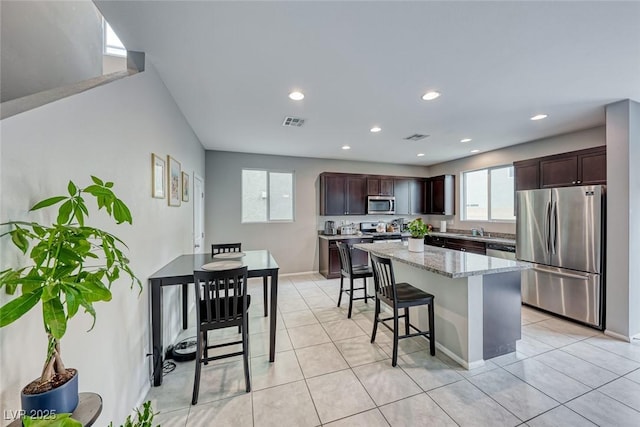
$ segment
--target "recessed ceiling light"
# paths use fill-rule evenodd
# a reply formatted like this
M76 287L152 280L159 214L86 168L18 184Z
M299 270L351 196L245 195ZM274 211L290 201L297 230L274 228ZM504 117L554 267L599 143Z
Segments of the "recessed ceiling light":
M473 153L477 153L481 150L477 149L473 149L475 150L472 150L469 152Z
M344 150L348 150L352 148L348 145L346 145L342 146L343 151Z
M473 140L470 138L463 138L465 139L461 139L460 142L463 143L469 142Z
M303 93L298 91L293 91L295 92L292 92L288 95L290 99L297 101L304 99L304 95Z
M546 114L537 114L529 119L535 121L544 119L548 117Z
M419 153L418 152L417 157L422 157L426 155L423 153Z
M435 91L430 91L426 93L422 96L423 101L424 100L433 100L437 98L441 95L439 92Z
M379 132L383 129L379 128L381 127L375 126L370 129L370 132L375 133Z

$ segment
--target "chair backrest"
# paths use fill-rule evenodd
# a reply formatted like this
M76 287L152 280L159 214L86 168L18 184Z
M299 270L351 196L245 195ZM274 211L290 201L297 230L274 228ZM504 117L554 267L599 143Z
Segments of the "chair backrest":
M247 280L248 270L245 266L240 268L217 271L194 271L194 281L196 285L196 303L197 317L203 323L221 323L239 319L247 310Z
M389 300L396 301L396 285L391 259L378 256L372 253L370 253L371 262L373 273L376 293L380 296Z
M352 274L352 266L351 251L349 247L346 243L340 242L336 242L339 251L341 272L345 274Z
M223 244L213 244L211 245L212 251L212 255L215 255L220 253L237 252L241 252L241 243L227 243Z

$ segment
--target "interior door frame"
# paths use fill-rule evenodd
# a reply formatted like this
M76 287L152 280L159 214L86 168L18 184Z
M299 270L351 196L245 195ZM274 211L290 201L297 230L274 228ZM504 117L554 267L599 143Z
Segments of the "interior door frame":
M194 171L193 176L194 177L193 206L194 211L193 214L193 249L195 253L201 253L206 252L206 248L204 246L205 239L204 208L205 204L204 179ZM198 242L198 234L200 234L200 242ZM198 213L201 219L198 221Z

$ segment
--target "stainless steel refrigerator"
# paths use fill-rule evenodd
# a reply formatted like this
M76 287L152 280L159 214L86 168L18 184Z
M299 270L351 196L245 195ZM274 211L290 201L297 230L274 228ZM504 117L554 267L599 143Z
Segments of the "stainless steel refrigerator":
M533 268L522 273L522 302L604 330L604 285L605 200L606 186L581 186L521 191L517 191L516 242L516 259L536 264Z

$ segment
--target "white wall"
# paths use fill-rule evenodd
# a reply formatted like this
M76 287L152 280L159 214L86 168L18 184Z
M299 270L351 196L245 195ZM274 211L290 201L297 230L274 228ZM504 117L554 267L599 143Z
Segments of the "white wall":
M640 158L640 103L627 100L608 105L606 110L608 151L607 156L607 261L606 265L607 283L606 314L606 333L628 340L632 336L640 334L640 266L637 261L640 257L640 171L637 165Z
M127 71L127 57L122 57L111 55L102 55L102 74L108 74L121 71Z
M104 407L96 425L107 425L111 419L118 426L135 406L140 404L149 389L149 358L144 356L150 351L148 276L181 253L192 252L193 202L183 203L181 207L167 207L167 200L151 199L151 152L165 157L168 153L181 162L183 170L205 176L204 150L152 66L147 64L146 71L12 117L1 121L0 220L26 220L51 221L51 214L43 213L28 214L27 210L38 200L65 192L67 182L70 178L80 185L87 185L90 173L115 182L115 190L133 212L133 225L115 226L100 213L93 213L90 223L113 232L129 244L131 265L143 284L143 291L130 290L127 281L114 283L112 302L96 304L97 322L93 331L86 333L91 324L90 316L80 313L72 321L61 345L65 364L80 370L80 391L93 391L102 395ZM20 409L19 394L22 387L39 375L44 358L46 342L38 309L13 324L0 330L0 406L4 411ZM177 333L180 326L177 289L164 292L165 306L174 310L165 316L165 342ZM3 238L0 269L22 265L21 259ZM6 302L9 298L1 291L0 302Z
M102 75L102 17L91 0L80 1L0 1L1 14L0 37L1 48L0 97L2 102L63 86Z
M318 271L318 243L317 230L322 228L325 217L319 217L319 174L323 172L339 172L407 176L428 176L426 167L333 160L251 154L213 151L206 151L206 200L205 249L215 242L243 242L243 249L253 249L266 248L272 252L281 269L281 273L292 273ZM291 223L241 224L241 172L243 168L295 171L295 221ZM340 219L360 221L367 217L332 217L329 219Z
M468 230L475 228L484 227L486 231L515 234L515 222L487 222L461 221L461 172L502 165L508 165L516 161L556 154L599 146L606 145L606 135L605 126L551 137L484 153L448 162L430 166L429 171L431 176L446 174L456 175L456 181L455 216L429 216L429 221L435 225L445 218L448 222L448 228Z

